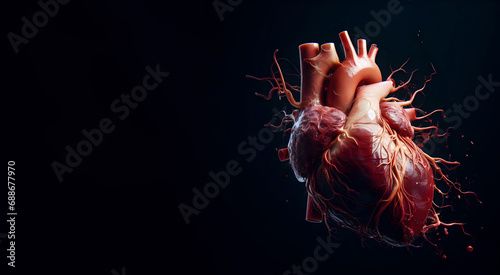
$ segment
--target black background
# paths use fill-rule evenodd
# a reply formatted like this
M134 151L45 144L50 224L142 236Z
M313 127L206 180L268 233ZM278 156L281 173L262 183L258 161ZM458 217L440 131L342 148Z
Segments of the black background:
M9 32L20 34L23 16L30 18L40 8L35 0L4 3L3 75L3 106L7 106L3 135L7 160L16 160L17 190L16 269L51 274L111 274L124 268L128 274L282 274L293 265L312 255L318 237L325 239L328 233L325 225L305 222L305 189L295 179L289 165L278 160L276 149L287 145L280 132L251 162L238 152L238 146L260 132L273 115L272 108L290 108L283 99L267 101L254 95L255 91L267 93L267 84L246 79L244 75L268 76L274 50L278 48L283 68L293 74L293 65L298 66L298 45L307 42L334 42L342 60L343 54L337 34L347 29L355 40L354 27L364 28L373 18L370 12L386 9L387 1L243 1L220 20L211 1L73 1L60 7L58 14L15 54L7 38ZM370 241L362 243L356 234L338 229L333 235L341 245L325 262L320 262L315 274L493 274L499 272L498 195L498 94L496 90L454 129L446 143L438 145L432 154L460 161L462 165L447 174L466 190L475 191L484 203L480 204L471 196L466 196L470 204L451 198L456 212L443 211L442 220L467 222L466 230L474 236L475 241L462 233L459 227L449 227L450 234L440 242L447 259L443 260L432 246L420 240L421 248L393 248ZM377 61L384 77L409 58L408 70L419 69L414 78L417 89L432 71L431 62L438 72L414 104L425 110L449 109L475 93L479 76L500 81L498 46L498 3L485 1L401 1L402 12L392 16L390 22L370 39L380 47ZM74 147L84 138L81 131L98 127L99 121L106 117L112 118L116 128L60 183L51 167L53 161L64 162L66 145ZM224 170L229 160L237 160L242 170L216 198L186 225L178 209L180 202L192 205L193 187L201 189L210 181L209 173ZM120 121L110 108L111 102L141 83L147 65L171 73L126 119ZM3 237L0 247L4 256L8 241ZM450 127L437 115L433 121ZM472 254L466 251L467 244L475 246ZM396 76L404 81L409 76L402 73ZM0 233L9 230L4 222ZM2 265L7 266L7 259L2 255Z

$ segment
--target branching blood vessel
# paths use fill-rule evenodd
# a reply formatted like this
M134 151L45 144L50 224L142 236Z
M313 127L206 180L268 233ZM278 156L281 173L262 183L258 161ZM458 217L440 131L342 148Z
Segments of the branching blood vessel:
M278 128L287 123L294 123L287 131L291 133L288 146L278 151L281 161L289 161L297 179L305 184L308 195L306 219L312 222L325 222L329 228L332 221L343 227L353 230L363 237L367 237L396 246L409 246L419 235L427 239L426 233L440 226L463 225L460 223L444 223L440 219L433 200L435 191L443 196L453 188L462 194L471 193L461 191L458 185L445 176L439 165L459 165L459 163L429 156L413 141L415 132L434 130L437 136L437 126L423 127L413 127L411 121L425 119L441 109L417 118L417 108L410 107L415 96L425 88L435 71L427 78L423 86L414 92L408 102L389 95L409 85L413 72L405 83L397 86L392 78L395 73L404 71L403 66L392 72L383 82L381 73L375 61L378 49L376 45L372 45L368 51L365 39L358 40L356 52L346 30L340 36L346 59L340 61L333 43L322 44L308 43L299 46L301 79L300 88L286 83L275 53L274 60L277 71L269 78L251 78L269 81L273 86L268 96L262 96L269 100L275 92L281 97L286 97L295 110L286 116L281 124L273 127ZM442 180L451 188L445 193L436 187L435 180ZM296 100L293 93L300 93L300 101Z

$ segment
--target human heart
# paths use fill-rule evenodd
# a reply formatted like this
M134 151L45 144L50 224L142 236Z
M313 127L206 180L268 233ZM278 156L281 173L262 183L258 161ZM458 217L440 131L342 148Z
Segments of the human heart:
M386 81L382 81L381 73L375 61L378 48L373 44L368 52L365 40L359 39L357 54L347 33L343 31L340 35L346 58L340 62L333 43L322 44L310 43L300 45L301 75L301 90L286 83L278 63L279 76L266 79L278 83L273 90L286 97L296 110L285 118L294 123L287 148L280 150L279 155L282 161L289 160L298 180L306 183L308 198L306 220L314 222L331 221L358 232L361 236L373 238L397 246L408 246L421 234L442 224L433 206L434 189L440 192L435 185L433 174L437 173L450 184L454 184L443 175L437 163L452 163L426 155L413 141L415 130L424 130L412 126L410 122L417 119L415 108L404 108L412 103L414 97L422 88L414 93L410 100L405 102L388 96L408 83L396 87L390 75ZM300 93L300 102L293 97L292 90Z

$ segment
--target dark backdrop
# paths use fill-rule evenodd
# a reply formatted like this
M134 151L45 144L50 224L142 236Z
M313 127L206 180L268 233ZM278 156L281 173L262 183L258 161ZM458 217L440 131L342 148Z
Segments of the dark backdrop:
M21 44L16 55L8 38L8 32L21 33L23 15L30 19L40 8L35 0L4 3L3 77L6 112L3 134L7 160L16 160L16 204L18 213L16 227L16 270L56 274L281 274L313 254L318 237L325 239L328 233L325 225L305 222L305 191L287 164L279 161L276 150L286 145L287 140L279 131L253 156L248 139L264 133L264 124L272 118L274 108L291 110L283 100L255 97L254 92L266 93L270 87L264 83L246 79L244 75L269 76L273 53L276 48L284 69L291 74L298 65L298 45L307 42L335 42L342 60L343 56L338 33L348 29L352 39L356 39L356 27L363 30L369 25L372 42L380 47L377 63L385 76L409 58L408 70L419 69L415 76L414 91L432 71L431 62L438 72L415 104L426 111L440 108L451 111L448 123L438 116L432 120L443 128L456 126L447 141L425 149L436 155L459 161L463 165L447 173L465 189L475 191L484 203L480 204L470 195L459 201L454 192L449 201L456 205L454 212L443 210L443 220L467 222L465 228L475 239L465 236L459 227L448 228L450 233L440 241L446 260L429 244L420 240L421 248L392 248L369 241L362 243L356 234L339 229L333 235L340 246L326 261L320 262L314 274L493 274L499 271L498 202L498 90L494 85L486 100L478 100L475 91L481 83L478 77L500 82L498 50L498 3L493 1L400 1L401 10L376 30L374 16L387 8L388 1L219 1L230 8L219 17L212 1L71 1L60 8L27 44ZM81 131L97 128L102 118L110 118L115 127L71 173L65 173L60 183L51 165L55 161L65 163L66 146L74 147L85 138ZM181 203L192 206L193 188L203 189L211 180L210 172L224 171L234 159L241 170L215 198L186 224L178 208ZM142 83L146 66L155 67L171 74L121 121L111 108L111 103ZM2 264L6 266L5 250L9 240L1 236ZM469 105L468 115L459 114L453 104ZM466 245L474 246L474 252L466 252ZM289 80L298 84L298 79L290 74ZM402 73L396 76L403 81L408 75ZM9 231L4 222L0 233Z

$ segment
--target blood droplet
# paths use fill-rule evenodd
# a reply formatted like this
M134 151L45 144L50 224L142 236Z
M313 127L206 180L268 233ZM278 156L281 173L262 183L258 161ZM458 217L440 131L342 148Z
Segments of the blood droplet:
M473 247L469 245L468 247L467 245L467 250L468 252L472 252L473 251Z

